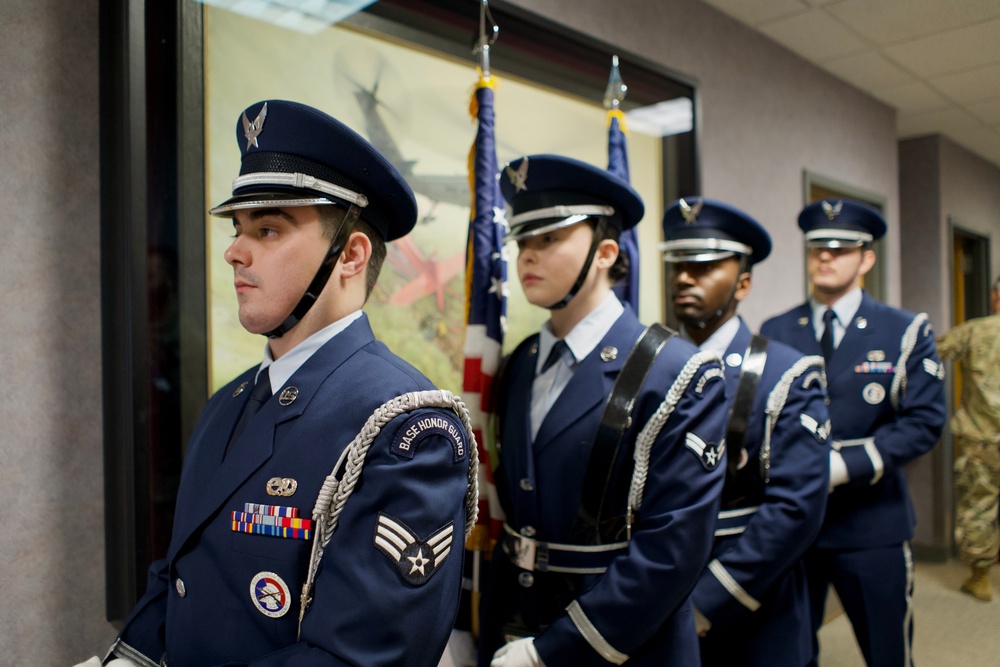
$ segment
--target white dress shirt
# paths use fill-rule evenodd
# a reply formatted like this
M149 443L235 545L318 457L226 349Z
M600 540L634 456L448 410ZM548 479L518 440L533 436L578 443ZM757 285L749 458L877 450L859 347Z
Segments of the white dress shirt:
M852 290L836 301L832 307L836 316L833 320L833 336L834 350L838 347L846 332L847 328L860 307L863 295L860 287ZM812 322L817 342L821 339L824 330L823 319L823 314L827 310L827 306L818 302L811 297L809 301L812 312Z
M568 333L564 339L569 349L569 354L564 354L562 358L544 372L540 372L552 348L558 340L552 331L550 320L541 327L536 360L536 376L532 384L531 413L531 435L533 441L545 416L568 384L578 361L583 359L597 346L624 311L624 307L613 292L609 292L607 298L596 308L588 314Z
M316 332L301 342L278 359L274 359L271 353L269 344L265 345L264 359L257 371L255 378L266 368L270 368L269 373L269 378L273 394L280 390L292 375L319 349L326 343L362 316L363 311L359 309Z

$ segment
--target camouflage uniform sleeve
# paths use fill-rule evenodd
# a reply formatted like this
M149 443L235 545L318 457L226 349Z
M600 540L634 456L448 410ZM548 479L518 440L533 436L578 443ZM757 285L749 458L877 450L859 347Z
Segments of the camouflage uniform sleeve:
M972 329L969 322L956 327L947 333L939 336L936 339L938 353L943 360L955 360L964 357L969 351Z

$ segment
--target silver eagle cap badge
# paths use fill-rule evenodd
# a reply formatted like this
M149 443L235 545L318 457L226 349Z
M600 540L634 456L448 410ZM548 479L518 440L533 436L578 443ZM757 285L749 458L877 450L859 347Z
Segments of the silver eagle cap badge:
M516 192L527 190L526 181L528 174L528 168L529 160L525 156L516 171L508 164L505 170L510 181L514 186Z
M267 103L265 102L261 110L255 120L251 122L244 111L242 118L242 122L244 130L244 135L247 141L246 149L249 149L251 145L260 148L257 139L262 130L267 113Z
M697 222L697 219L703 206L703 200L699 200L693 205L689 205L684 199L680 199L679 204L680 210L686 224L693 224Z
M821 205L824 212L830 221L835 220L841 212L843 207L843 201L838 201L835 205L831 205L828 201L822 200Z

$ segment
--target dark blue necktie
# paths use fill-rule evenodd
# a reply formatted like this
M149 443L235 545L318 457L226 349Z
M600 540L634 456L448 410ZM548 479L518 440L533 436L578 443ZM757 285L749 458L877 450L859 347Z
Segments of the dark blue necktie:
M823 315L824 329L820 341L820 346L825 360L828 362L835 348L834 343L833 323L836 318L836 314L833 310L828 308Z
M558 340L551 349L541 369L540 374L544 373L548 370L566 354L569 350L567 343L563 340Z
M237 423L227 446L227 451L238 438L244 430L247 424L251 419L260 409L272 394L268 370L266 367L259 375L249 398Z

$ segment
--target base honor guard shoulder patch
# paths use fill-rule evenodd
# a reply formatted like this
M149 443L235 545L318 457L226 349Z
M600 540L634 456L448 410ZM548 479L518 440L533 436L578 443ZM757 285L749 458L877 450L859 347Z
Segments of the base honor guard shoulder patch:
M395 563L404 580L413 585L418 586L426 583L444 562L451 550L454 536L454 526L450 523L436 531L425 540L421 540L414 532L401 521L387 514L379 512L373 541L375 547Z
M392 441L391 451L400 456L409 459L413 458L420 443L430 436L437 435L442 437L452 445L454 452L453 462L458 462L464 460L467 454L467 438L464 426L457 416L452 413L443 411L427 411L409 417L397 430Z
M714 366L707 369L698 380L696 384L695 391L696 396L701 397L703 394L706 386L712 379L719 378L724 380L725 375L723 369Z
M690 432L686 434L686 446L697 455L703 466L708 470L714 470L723 459L725 450L725 441L718 444L707 443L694 433Z

